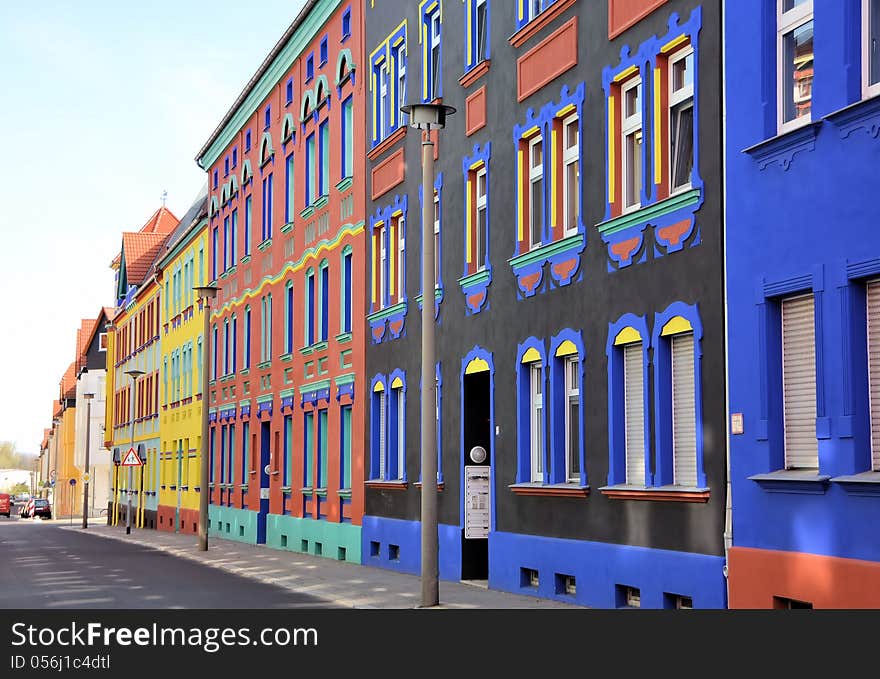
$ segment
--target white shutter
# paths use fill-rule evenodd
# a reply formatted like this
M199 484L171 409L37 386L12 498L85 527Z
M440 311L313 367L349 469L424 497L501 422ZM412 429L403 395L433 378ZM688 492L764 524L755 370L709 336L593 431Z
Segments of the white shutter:
M671 339L672 367L672 418L673 438L674 484L679 486L692 487L697 486L695 412L694 341L693 332L673 335Z
M385 479L386 436L386 404L385 393L381 392L379 395L379 452L379 479Z
M869 392L871 431L872 470L880 472L880 281L874 281L867 286L867 326L868 346Z
M812 294L782 301L782 351L785 449L785 465L787 469L818 469L818 445L816 435L816 379L815 356L814 301Z
M644 400L644 382L642 348L642 342L634 342L623 346L624 362L625 434L626 438L626 484L643 486L645 482Z

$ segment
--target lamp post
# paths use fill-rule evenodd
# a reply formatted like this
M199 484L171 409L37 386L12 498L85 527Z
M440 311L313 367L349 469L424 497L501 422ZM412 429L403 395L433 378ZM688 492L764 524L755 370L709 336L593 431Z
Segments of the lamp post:
M90 479L90 461L89 457L90 449L90 422L91 402L95 395L94 393L84 393L83 397L86 401L86 418L85 441L85 464L84 462L85 471L83 487L83 507L82 528L88 528L89 495Z
M202 385L202 411L201 456L199 510L199 551L208 551L209 472L208 438L209 434L208 411L208 398L210 355L209 349L210 331L210 317L211 301L216 297L219 287L208 285L194 287L197 297L202 300L203 327Z
M405 105L399 109L410 117L410 125L422 131L422 322L421 367L422 400L421 415L421 564L422 608L439 605L439 547L437 505L437 468L435 341L434 306L435 283L433 223L434 146L430 136L430 130L443 129L447 115L455 114L455 108L446 105L425 103Z
M130 434L131 448L134 448L135 403L137 396L136 384L138 378L145 374L144 371L136 369L125 371L125 374L132 378L132 400L130 424L131 429ZM133 467L129 465L128 470L127 495L126 534L130 534L131 530L131 519L132 507L131 490L133 483Z

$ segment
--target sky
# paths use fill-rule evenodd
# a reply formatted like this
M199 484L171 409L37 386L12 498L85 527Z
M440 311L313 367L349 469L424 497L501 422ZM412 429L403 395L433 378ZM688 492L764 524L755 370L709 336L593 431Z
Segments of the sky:
M259 0L253 3L225 0L160 0L132 3L115 0L41 0L28 3L0 2L0 206L0 441L13 441L21 452L37 454L44 429L51 426L51 402L58 397L61 376L75 357L76 332L83 318L96 318L102 306L112 306L114 277L109 265L120 249L122 231L137 231L162 203L162 193L167 190L167 207L181 219L207 178L194 161L196 154L303 5L304 0Z

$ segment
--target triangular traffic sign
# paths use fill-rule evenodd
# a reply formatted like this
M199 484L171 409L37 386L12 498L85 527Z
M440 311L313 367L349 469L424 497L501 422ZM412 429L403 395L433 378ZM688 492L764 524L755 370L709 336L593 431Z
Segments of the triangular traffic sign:
M120 463L120 466L141 466L142 462L140 458L133 447L128 450L123 459Z

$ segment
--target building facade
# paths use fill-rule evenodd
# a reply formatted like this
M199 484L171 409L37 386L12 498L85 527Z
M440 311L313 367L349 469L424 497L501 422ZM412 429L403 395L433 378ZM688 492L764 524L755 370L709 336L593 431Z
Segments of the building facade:
M203 332L204 321L203 310L193 288L206 285L207 241L207 196L203 190L169 237L157 262L157 283L160 293L161 333L160 398L161 405L158 510L158 530L198 534L199 494L201 466Z
M730 461L733 507L733 544L729 558L730 606L738 608L856 608L880 606L880 546L875 535L880 471L880 353L880 243L875 222L873 169L880 157L876 131L880 128L880 69L875 46L879 37L880 3L873 0L779 2L744 1L726 4L727 195L726 227L729 321Z
M123 233L121 252L112 265L116 270L115 313L111 340L108 345L107 364L108 403L106 432L112 433L108 447L113 451L114 471L112 519L113 524L126 524L129 501L132 509L131 526L156 528L157 522L159 478L160 432L159 414L161 349L161 299L156 277L155 262L171 232L178 226L178 219L162 206L138 232ZM134 448L144 463L132 469L117 466L130 448ZM136 379L128 371L140 371Z
M364 281L364 140L358 121L364 118L362 3L320 0L306 4L199 153L197 161L209 174L209 278L220 288L211 320L210 442L211 532L222 537L360 563L363 504L363 451L359 441L364 419L364 360L363 303L356 281Z
M52 508L53 516L69 515L77 509L75 504L76 492L75 484L79 482L79 475L74 458L75 450L77 410L76 371L76 360L65 370L60 383L59 398L60 410L57 420L55 442L56 447L54 468L56 473Z
M364 443L369 455L363 539L364 564L418 573L420 534L419 420L420 412L421 202L433 194L436 286L440 574L445 579L486 580L491 587L602 607L725 607L724 534L726 504L720 78L721 3L680 0L514 2L427 0L417 3L400 0L366 8L369 81L367 234L370 282L367 293L369 409ZM459 110L435 137L435 183L429 194L420 184L420 138L399 109L402 102L443 101Z

